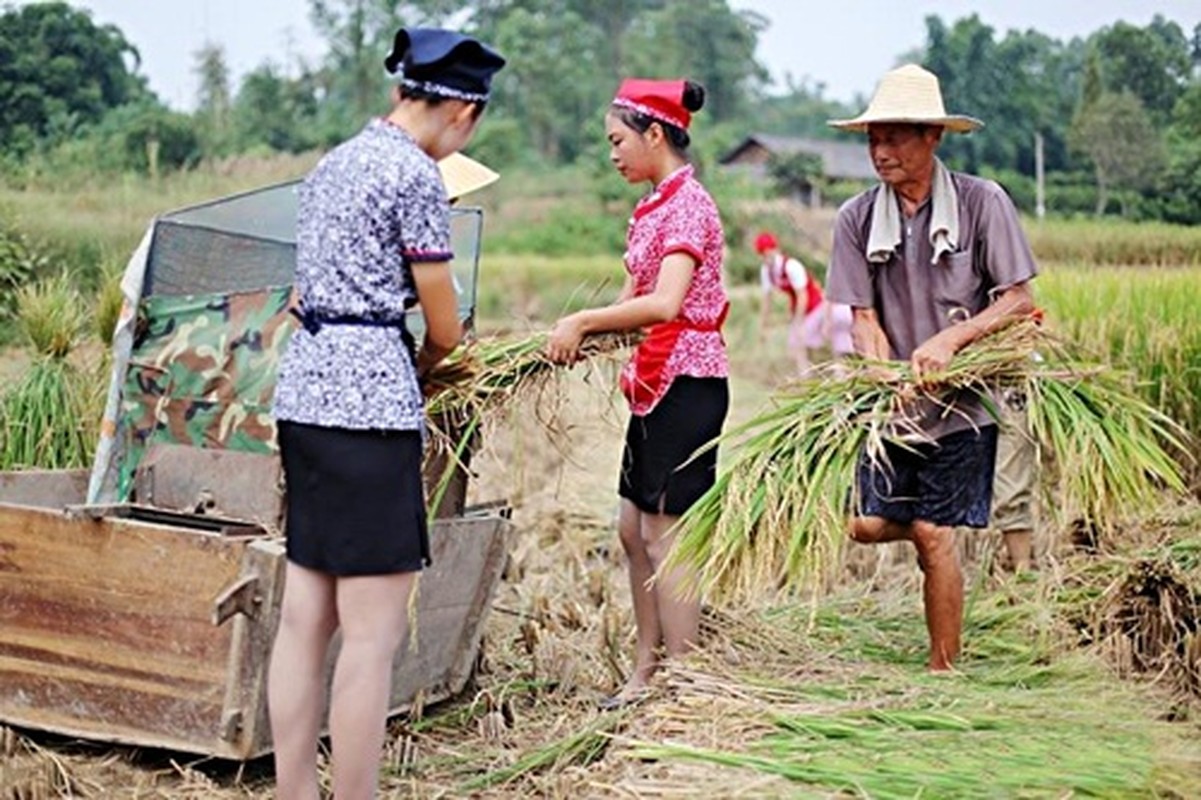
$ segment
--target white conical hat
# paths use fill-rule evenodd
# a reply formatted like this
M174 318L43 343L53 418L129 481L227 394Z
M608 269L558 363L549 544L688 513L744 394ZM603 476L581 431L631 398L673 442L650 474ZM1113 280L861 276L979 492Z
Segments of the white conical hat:
M457 152L440 160L438 164L446 189L448 198L452 200L483 188L499 179L499 174L476 160Z
M907 64L885 74L878 84L867 109L856 118L844 120L831 120L826 124L839 129L864 132L871 123L895 123L899 122L942 126L946 130L963 133L975 130L983 126L983 122L970 116L946 114L937 75L917 65Z

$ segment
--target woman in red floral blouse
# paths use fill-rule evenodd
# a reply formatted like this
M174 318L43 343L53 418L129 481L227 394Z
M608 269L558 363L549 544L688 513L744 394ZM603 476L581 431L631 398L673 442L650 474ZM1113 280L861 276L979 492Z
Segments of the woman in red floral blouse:
M548 356L561 363L575 362L582 338L591 333L643 329L646 335L620 376L631 414L621 468L619 533L628 561L637 637L634 669L624 688L602 704L612 708L641 698L663 654L670 658L688 652L697 642L700 601L680 590L687 577L681 569L661 570L672 542L672 528L680 515L714 484L717 454L715 448L692 460L693 452L719 435L729 406L727 349L720 331L729 307L722 274L724 237L716 205L700 183L686 157L691 113L703 107L704 87L689 81L654 81L634 79L624 81L606 117L606 133L614 166L630 184L650 182L654 189L637 203L627 232L626 284L614 305L579 311L557 321L548 344Z

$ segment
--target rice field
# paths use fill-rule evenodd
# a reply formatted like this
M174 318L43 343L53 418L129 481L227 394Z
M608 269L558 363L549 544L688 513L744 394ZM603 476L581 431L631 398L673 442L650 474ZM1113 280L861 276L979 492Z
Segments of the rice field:
M1043 264L1069 263L1099 266L1201 266L1201 228L1154 222L1132 222L1107 218L1102 220L1092 219L1070 219L1026 220L1024 227L1035 254Z
M621 797L1201 797L1201 511L1189 503L1152 509L1129 520L1099 554L1078 549L1063 531L1046 532L1040 571L1017 577L1001 575L991 562L997 539L984 533L967 543L969 591L961 669L950 677L928 677L918 572L909 552L884 548L851 551L834 567L827 594L766 590L757 602L705 609L703 651L665 671L647 702L618 712L599 713L594 702L619 687L630 667L633 627L622 559L614 533L614 490L624 416L609 371L580 368L540 395L553 394L553 436L534 400L522 400L483 432L484 449L474 460L470 502L509 501L518 533L489 621L477 674L462 697L392 722L381 785L382 797ZM1194 233L1147 229L1134 244L1113 243L1088 222L1031 230L1045 267L1035 290L1051 326L1107 361L1138 374L1143 395L1194 433L1201 431L1201 248ZM0 798L268 798L274 795L269 760L236 765L183 755L76 741L0 727ZM486 253L481 266L480 331L540 331L560 313L615 296L621 276L619 261L607 256L554 259ZM756 339L757 288L735 287L728 336L735 364L733 423L759 410L789 367L782 336ZM75 251L113 232L102 192L83 196L97 216L83 219ZM45 219L39 235L54 236L55 202L0 194L0 205L16 204ZM124 212L128 237L141 235L148 208ZM6 376L25 372L26 355ZM123 239L105 252L125 254Z
M1075 265L1051 265L1036 281L1036 299L1047 311L1048 324L1062 332L1087 351L1112 364L1133 371L1146 398L1195 434L1201 434L1201 313L1201 267L1150 268L1140 267L1103 268Z

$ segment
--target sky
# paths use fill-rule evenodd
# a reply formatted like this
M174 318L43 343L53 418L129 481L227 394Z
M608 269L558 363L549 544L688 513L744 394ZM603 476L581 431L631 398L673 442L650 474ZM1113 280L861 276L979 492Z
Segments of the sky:
M948 23L975 12L998 32L1033 29L1062 40L1087 35L1120 19L1143 26L1157 13L1178 23L1189 36L1201 19L1201 0L873 0L731 0L731 7L759 12L771 22L761 37L758 56L781 88L788 74L795 81L824 86L826 97L847 102L870 95L879 76L895 65L898 56L924 43L926 15L936 14ZM90 10L96 23L114 23L141 53L141 71L160 98L175 109L192 110L196 95L195 54L207 40L222 45L234 80L268 59L285 68L299 58L315 61L325 49L309 21L309 0L68 0L73 6Z

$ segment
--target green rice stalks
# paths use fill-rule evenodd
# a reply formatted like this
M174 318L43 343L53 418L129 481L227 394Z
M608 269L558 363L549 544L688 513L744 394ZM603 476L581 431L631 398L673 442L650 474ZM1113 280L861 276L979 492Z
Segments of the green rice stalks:
M1061 475L1059 510L1069 509L1103 530L1128 512L1141 510L1164 490L1184 491L1180 465L1171 454L1187 459L1187 435L1177 424L1136 396L1120 374L1101 366L1075 361L1064 345L1031 321L1024 321L997 332L959 353L944 372L916 381L908 363L855 360L827 365L782 390L770 407L709 445L724 448L724 468L712 488L682 516L669 564L690 567L691 589L728 597L746 597L783 582L796 584L826 571L844 541L848 515L853 506L857 463L861 456L882 464L886 439L917 432L914 410L921 403L935 404L954 414L942 398L950 391L974 392L996 416L992 390L1010 386L1025 391L1032 430L1052 456Z
M98 417L89 412L90 397L84 376L64 359L42 357L35 360L25 374L0 397L0 470L83 468L91 463Z
M431 418L450 417L463 420L476 416L483 417L492 411L502 409L512 397L551 376L560 365L554 364L544 355L548 335L540 333L516 338L499 337L475 340L459 348L430 372L426 379L427 413ZM633 343L635 339L627 334L601 334L587 337L584 341L580 353L582 359L588 361L609 356Z
M614 734L621 728L630 712L624 710L600 716L581 730L524 756L510 766L490 771L465 783L460 787L462 792L474 792L489 787L509 783L522 777L546 769L560 769L570 765L586 766L600 759L608 748Z
M978 707L952 712L933 709L887 709L779 717L776 733L751 744L749 753L668 744L636 746L635 755L646 758L692 760L757 771L840 794L873 798L1039 796L1150 794L1165 777L1152 774L1152 744L1134 727L1090 719L1077 712L1050 712L1035 726L1018 714L1003 716ZM1081 736L1079 730L1090 723L1108 729L1105 736ZM1057 699L1046 690L1038 698L1053 708ZM1031 713L1028 701L1016 694L1011 698Z
M121 287L123 275L121 270L110 267L102 273L100 286L96 300L96 309L94 315L94 331L106 348L111 348L114 334L125 300Z

